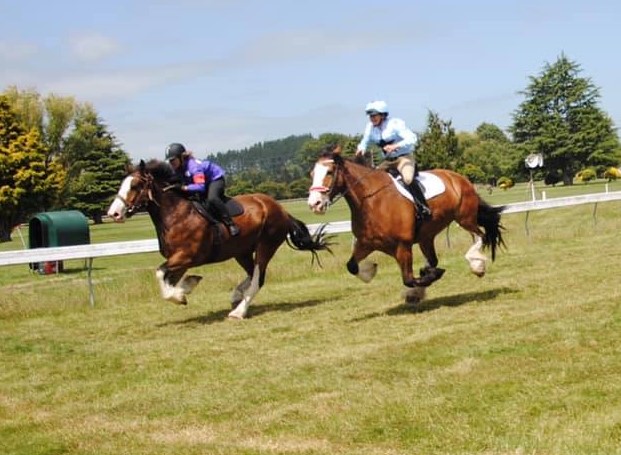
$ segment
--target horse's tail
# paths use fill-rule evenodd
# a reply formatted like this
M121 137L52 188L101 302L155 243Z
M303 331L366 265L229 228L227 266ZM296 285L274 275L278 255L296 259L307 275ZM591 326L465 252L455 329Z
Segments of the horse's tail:
M325 250L333 254L330 248L331 242L329 242L331 236L327 236L325 230L327 224L323 224L318 227L314 234L311 235L308 228L305 223L288 214L290 223L289 228L289 234L287 238L287 244L294 249L311 252L313 257L313 263L316 258L318 263L321 266L317 252Z
M504 228L501 224L500 220L502 211L506 208L503 206L492 206L480 199L478 208L477 219L478 225L484 228L483 247L490 247L492 260L495 259L497 247L506 246L502 237L502 231Z

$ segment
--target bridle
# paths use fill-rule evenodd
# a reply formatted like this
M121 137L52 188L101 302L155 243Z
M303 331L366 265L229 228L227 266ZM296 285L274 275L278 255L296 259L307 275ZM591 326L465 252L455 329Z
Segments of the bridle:
M130 204L124 197L117 193L114 198L117 199L122 203L125 208L127 216L133 215L136 211L149 202L154 201L155 203L152 192L153 178L151 174L140 174L131 178L138 178L140 182L144 184L142 188L134 199L134 202Z
M339 191L336 188L336 183L339 176L336 172L345 172L339 168L342 167L333 160L331 160L334 168L332 176L332 180L329 187L323 186L313 186L308 190L315 191L326 194L328 198L328 204L331 205L335 204L338 200L346 195L351 189L362 181L371 173L376 169L370 168L366 173L359 177L352 183L346 186L345 190Z
M340 193L340 197L334 201L335 196L339 195L335 190L337 178L338 176L337 172L339 167L334 160L330 160L333 165L333 170L331 182L329 187L323 186L324 185L310 187L309 191L317 191L321 193L325 193L327 196L330 204L334 203L343 196L344 192Z

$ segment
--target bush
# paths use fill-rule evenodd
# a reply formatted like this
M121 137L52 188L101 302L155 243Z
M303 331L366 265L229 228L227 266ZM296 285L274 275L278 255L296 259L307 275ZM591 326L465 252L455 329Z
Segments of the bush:
M508 189L514 186L514 183L512 179L503 176L498 179L497 184L498 187L504 190Z
M590 168L587 168L580 171L575 175L578 180L586 183L596 178L596 173L594 169Z
M607 179L610 183L610 181L614 181L621 177L621 170L615 167L610 167L603 173L603 178Z

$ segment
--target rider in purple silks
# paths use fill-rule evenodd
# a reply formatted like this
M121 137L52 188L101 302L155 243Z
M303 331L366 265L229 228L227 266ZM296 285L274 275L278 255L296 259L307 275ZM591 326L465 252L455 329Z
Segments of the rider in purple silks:
M197 194L206 199L208 206L215 208L222 221L227 227L232 236L237 236L240 232L238 226L233 222L223 201L225 188L225 172L221 167L214 163L206 160L202 161L197 159L192 156L191 152L187 152L184 146L179 143L171 143L166 150L166 158L175 171L182 175L183 183L178 184L179 189L190 194Z

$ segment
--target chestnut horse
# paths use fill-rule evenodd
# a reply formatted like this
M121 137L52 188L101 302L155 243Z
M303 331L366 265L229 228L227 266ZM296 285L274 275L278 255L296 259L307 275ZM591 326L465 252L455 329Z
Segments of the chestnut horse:
M161 254L167 259L157 268L156 275L164 299L181 304L187 304L186 297L200 281L200 276L183 276L188 269L205 264L221 262L234 258L248 275L235 288L231 297L232 310L228 317L241 319L246 316L250 303L264 283L268 264L279 247L286 241L294 249L310 251L315 259L319 250L330 250L322 226L312 237L306 225L289 214L276 200L264 194L250 194L232 198L243 207L243 212L235 220L240 229L240 234L233 238L222 224L213 224L200 214L194 203L175 190L168 191L169 183L175 178L169 163L153 160L148 163L141 161L137 169L125 177L117 194L108 211L108 215L116 221L122 221L141 207L145 206L155 226Z
M329 205L339 197L344 197L351 211L352 232L355 237L353 252L347 264L348 271L365 282L370 282L377 272L377 265L363 260L374 251L380 251L394 257L399 265L404 285L409 288L406 292L406 302L422 301L425 288L443 276L444 270L439 267L434 242L435 237L453 221L472 234L474 242L465 256L473 273L480 277L485 274L486 256L480 251L488 246L491 250L491 258L495 259L497 247L504 245L501 233L500 217L503 207L493 207L480 198L475 188L465 177L452 171L440 169L421 173L419 177L426 177L427 187L425 192L432 214L430 219L419 221L411 196L385 171L371 168L341 156L338 147L327 147L316 162L312 172L313 179L308 199L309 209L318 214L324 214ZM416 278L413 273L412 245L418 243L426 263L420 271L420 277ZM437 195L430 194L432 188Z

